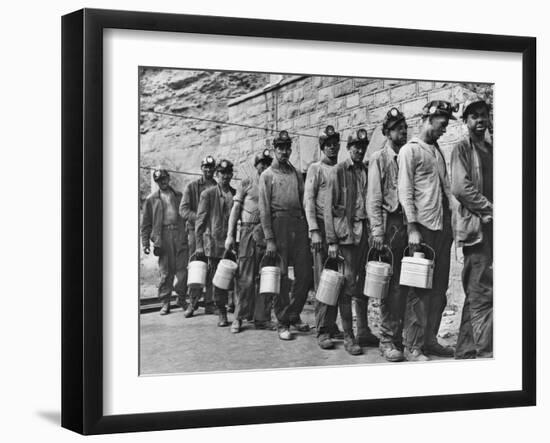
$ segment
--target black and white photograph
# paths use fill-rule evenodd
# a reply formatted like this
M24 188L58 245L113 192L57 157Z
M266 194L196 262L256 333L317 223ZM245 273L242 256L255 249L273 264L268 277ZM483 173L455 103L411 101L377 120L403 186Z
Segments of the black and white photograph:
M139 374L144 376L193 373L378 364L404 364L493 358L493 84L425 79L369 78L139 66L136 87L139 110L139 221L139 296Z

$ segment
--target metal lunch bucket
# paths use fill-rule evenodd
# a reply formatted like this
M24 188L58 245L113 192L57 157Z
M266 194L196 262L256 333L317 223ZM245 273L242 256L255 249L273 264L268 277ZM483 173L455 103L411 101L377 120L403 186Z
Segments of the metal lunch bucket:
M401 268L400 284L406 286L428 289L432 289L433 274L435 263L435 251L428 245L422 242L421 245L432 253L432 258L430 259L425 258L425 254L422 252L416 252L411 256L407 256L406 253L410 246L405 247Z
M389 263L382 261L382 255L379 250L378 260L369 260L372 250L377 251L373 248L370 248L367 255L366 274L364 289L363 291L364 295L377 299L382 299L386 297L393 272L393 255L391 249L385 244L382 249L386 249L389 253L391 261Z
M264 255L260 263L260 283L259 294L278 294L280 291L281 269L280 267L281 263L281 257L277 254L278 260L278 266L265 266L264 261L268 255Z
M196 255L195 253L190 256L188 267L188 273L187 284L189 288L203 287L206 285L206 281L208 266L207 262L203 260L192 260Z
M343 268L343 257L338 257L336 258L327 258L320 276L319 283L316 293L316 299L325 304L332 306L336 306L339 295L345 282L345 278ZM338 270L335 270L327 268L327 264L329 260L333 260L337 261Z
M238 266L236 259L236 254L231 251L225 251L223 257L219 262L214 276L212 281L213 285L218 288L226 290L230 289L231 284L235 276ZM233 255L234 260L226 258L229 253Z

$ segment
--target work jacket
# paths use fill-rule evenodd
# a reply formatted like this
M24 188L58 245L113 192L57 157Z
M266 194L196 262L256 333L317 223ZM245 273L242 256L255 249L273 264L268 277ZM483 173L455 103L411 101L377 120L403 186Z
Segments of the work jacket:
M205 189L201 194L199 202L195 224L196 244L197 249L204 248L205 254L209 257L216 257L221 258L225 250L225 241L227 236L229 216L232 208L232 200L229 206L224 197L220 183L218 185ZM231 193L234 197L236 191L234 188L229 187ZM206 240L202 238L206 231Z
M458 201L455 212L454 221L455 238L458 246L470 246L481 242L483 238L482 227L482 218L492 217L493 205L484 195L484 178L482 174L482 165L478 150L467 135L454 147L451 158L451 191ZM492 154L492 146L486 141L485 148Z
M191 182L185 187L179 208L179 212L185 221L188 229L194 229L197 212L201 193L206 189L213 186L216 186L216 181L212 179L207 181L204 177L203 177Z
M150 241L153 242L154 247L161 247L162 243L162 233L164 213L164 208L160 193L162 191L158 190L153 192L147 197L143 207L141 226L141 236L143 247L150 247ZM187 242L187 235L185 235L185 225L182 217L178 214L177 223L181 237L180 243L184 246ZM182 199L182 194L171 187L169 189L174 193L174 204L177 209Z
M358 168L364 176L365 189L361 191L361 197L366 199L367 170L365 164L361 163L356 166L350 158L334 166L329 175L324 212L324 218L327 243L332 244L348 245L357 244L359 239L354 238L354 225L358 222L356 215L356 205L358 196L356 178L353 168ZM362 235L367 235L364 231Z
M290 163L286 166L282 167L275 158L270 167L261 174L259 180L259 197L260 219L266 240L270 240L275 238L273 227L273 218L280 216L294 216L300 218L304 218L304 213L302 204L304 192L303 178ZM297 195L296 199L291 198L292 195Z
M331 165L320 161L311 164L308 169L306 178L304 194L304 207L310 233L319 229L318 220L323 220L324 216L324 209L328 184L328 176L330 172L335 165Z
M429 145L418 138L414 137L401 148L398 157L398 196L408 223L418 223L431 230L443 230L444 209L443 205L446 204L446 210L450 210L453 199L450 189L450 185L446 169L446 163L437 144Z
M377 236L381 236L385 235L386 229L387 217L388 213L393 213L399 209L398 188L398 173L397 154L390 146L388 141L386 145L371 156L368 172L367 201L367 211L372 235Z

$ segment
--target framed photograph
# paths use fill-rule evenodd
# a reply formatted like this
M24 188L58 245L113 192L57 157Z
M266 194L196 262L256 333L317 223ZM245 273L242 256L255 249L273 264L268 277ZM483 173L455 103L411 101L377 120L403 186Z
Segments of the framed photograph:
M84 9L62 17L62 252L62 426L83 434L94 434L522 406L536 404L535 242L536 38L202 16Z

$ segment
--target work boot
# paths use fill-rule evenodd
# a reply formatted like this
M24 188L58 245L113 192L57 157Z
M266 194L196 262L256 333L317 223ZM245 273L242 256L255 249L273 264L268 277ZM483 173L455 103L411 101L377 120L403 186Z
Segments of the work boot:
M277 327L273 322L269 321L254 321L254 328L260 330L269 330L276 331Z
M431 360L425 355L422 352L419 348L415 348L411 350L407 348L405 348L404 355L407 361L419 362L423 362Z
M357 344L353 334L353 332L347 332L349 333L344 332L344 349L351 355L358 355L362 354L362 350L360 346Z
M404 360L403 352L398 349L392 342L387 342L385 343L380 343L379 349L381 354L387 361L392 362L399 362Z
M279 338L282 340L291 340L293 339L293 335L292 334L288 328L282 328L278 330L278 332Z
M241 320L235 319L232 323L230 330L231 333L239 333L241 329Z
M308 332L310 331L310 327L307 323L303 323L300 319L295 322L293 322L290 324L290 328L291 330L295 330L298 332Z
M442 357L454 357L455 351L453 347L448 346L444 346L436 342L425 346L424 349L425 353L429 355L434 355Z
M185 318L189 318L193 316L194 313L193 304L191 303L190 302L184 312L184 316Z
M212 303L205 303L204 310L204 314L207 315L214 315L215 313L216 308L214 304Z
M225 310L225 308L219 308L219 320L217 326L220 327L225 327L229 325L228 319L227 318L227 314Z
M167 302L163 302L159 313L160 313L161 317L163 315L167 315L170 311L170 303L169 301Z
M330 338L330 335L327 333L323 333L318 336L318 343L320 348L326 350L332 349L334 348L334 344Z
M379 346L379 338L375 335L369 330L367 329L368 330L363 330L357 334L357 342L360 346L365 347L375 347Z
M330 337L338 340L342 340L344 338L344 334L343 331L340 330L336 324L335 323L332 329L331 327Z

